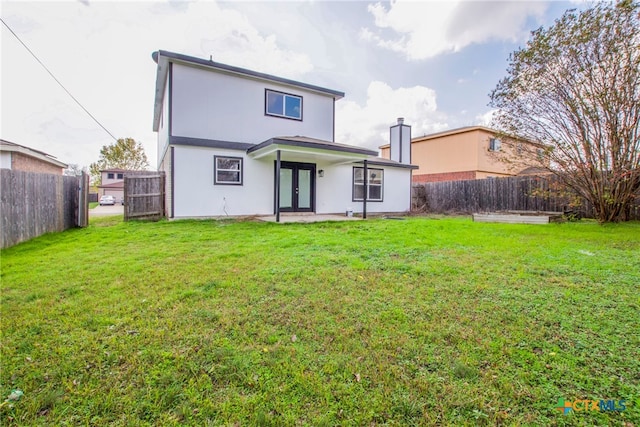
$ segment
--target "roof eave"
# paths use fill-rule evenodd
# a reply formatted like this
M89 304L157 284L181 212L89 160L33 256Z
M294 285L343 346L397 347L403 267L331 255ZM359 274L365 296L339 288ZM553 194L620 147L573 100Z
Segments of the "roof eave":
M158 52L153 52L152 56L153 60L157 63L154 104L153 131L158 132L162 111L162 107L165 89L165 85L167 84L167 78L169 66L168 58L158 54Z

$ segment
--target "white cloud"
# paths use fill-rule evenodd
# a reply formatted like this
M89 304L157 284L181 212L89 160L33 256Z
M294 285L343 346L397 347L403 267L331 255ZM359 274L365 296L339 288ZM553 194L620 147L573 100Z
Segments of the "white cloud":
M496 108L488 111L483 114L478 115L475 117L475 121L477 125L485 126L489 127L496 112L497 112Z
M420 135L444 129L448 127L443 114L437 111L436 95L435 91L427 87L421 86L394 89L385 83L378 81L373 81L368 86L366 103L363 107L354 101L342 100L336 104L336 142L344 143L376 149L383 144L388 143L389 133L389 126L394 125L398 117L405 117L405 124L412 126L412 135Z
M430 58L445 52L456 52L471 44L497 40L517 41L526 38L528 31L526 27L527 20L532 17L537 20L541 19L547 7L546 2L521 2L447 1L409 2L399 0L391 3L388 9L380 2L367 7L374 19L374 23L378 30L374 31L366 27L360 30L360 39L377 44L380 47L404 54L410 60L418 60Z
M153 98L156 66L151 59L151 52L161 49L207 58L211 55L217 61L291 78L298 78L313 69L309 56L281 45L275 35L259 32L243 13L213 2L124 2L91 2L87 5L77 2L5 2L2 7L2 17L78 100L108 129L117 137L132 137L142 142L152 167L156 166L156 136L152 131ZM74 103L2 25L2 99L0 117L2 138L50 153L64 162L86 165L98 159L100 148L114 141Z

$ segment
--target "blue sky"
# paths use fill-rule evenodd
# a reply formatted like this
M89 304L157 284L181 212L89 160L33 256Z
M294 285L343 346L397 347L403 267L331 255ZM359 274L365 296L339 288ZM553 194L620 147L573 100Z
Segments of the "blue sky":
M219 2L146 1L142 2L2 2L0 15L67 88L115 137L132 137L143 143L153 168L156 163L156 137L152 130L155 65L150 56L154 50L162 49L226 63L343 91L347 94L336 106L336 142L375 148L386 142L389 127L399 116L412 126L414 136L472 124L486 124L491 114L488 95L506 71L508 54L525 44L531 30L552 24L566 9L582 5L569 2L518 1L374 2L359 1ZM0 136L4 139L45 151L65 162L85 166L98 159L100 148L114 140L76 105L2 25Z

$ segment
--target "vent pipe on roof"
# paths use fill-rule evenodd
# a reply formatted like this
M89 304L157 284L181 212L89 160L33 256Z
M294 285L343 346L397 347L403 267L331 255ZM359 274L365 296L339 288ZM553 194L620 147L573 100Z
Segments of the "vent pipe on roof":
M397 119L397 124L390 127L390 159L405 164L411 164L411 126L405 125L403 117Z

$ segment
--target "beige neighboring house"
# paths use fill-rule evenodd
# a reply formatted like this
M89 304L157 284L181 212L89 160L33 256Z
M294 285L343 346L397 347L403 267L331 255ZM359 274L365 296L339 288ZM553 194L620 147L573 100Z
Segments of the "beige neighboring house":
M99 192L98 191L99 196L106 195L111 195L115 197L117 203L119 203L124 196L124 175L143 175L149 172L147 171L138 171L115 168L111 169L101 170L101 185L98 186Z
M106 195L110 195L115 196L116 202L120 202L124 195L124 174L130 172L130 171L122 169L107 169L101 171L101 185L98 186L99 192L99 196Z
M482 179L492 177L504 177L518 175L523 171L532 169L541 170L543 155L543 148L527 141L510 138L502 138L496 137L497 131L483 126L469 126L413 138L411 142L411 163L419 167L413 171L412 179L414 183L461 180ZM381 157L386 158L390 157L389 144L380 147L381 151ZM515 161L509 162L499 159L505 155Z
M62 175L64 170L68 165L58 160L53 156L44 152L8 141L0 139L0 168L7 169L18 170L28 172L47 173L51 174Z

